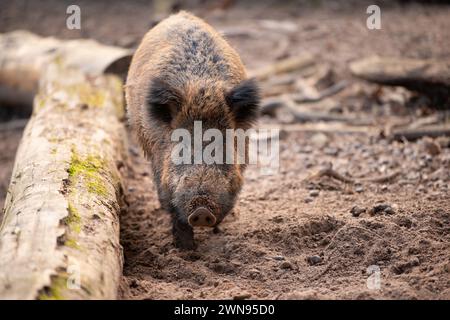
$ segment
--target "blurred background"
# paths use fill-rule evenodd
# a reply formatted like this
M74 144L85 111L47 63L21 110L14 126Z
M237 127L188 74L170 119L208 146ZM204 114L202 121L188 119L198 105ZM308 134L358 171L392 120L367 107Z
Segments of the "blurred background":
M147 165L140 158L138 146L129 147L137 174L128 176L130 203L135 203L122 221L122 239L126 254L125 277L122 295L126 298L228 298L227 290L239 292L238 283L244 284L254 298L298 297L294 292L300 283L306 288L314 285L319 291L311 293L313 298L320 294L330 297L367 298L373 297L402 298L450 298L448 278L448 251L450 159L448 121L449 100L447 90L438 98L400 86L391 86L365 81L351 73L350 63L375 55L405 59L450 61L450 6L448 1L302 0L293 1L257 0L87 1L44 0L40 1L2 0L0 4L0 33L24 29L42 36L51 36L63 39L91 38L105 44L135 49L145 33L162 19L179 10L188 10L204 19L223 34L238 51L251 74L261 74L261 70L292 58L309 55L314 62L299 70L288 70L283 74L274 74L261 81L263 92L263 115L258 125L281 127L280 173L274 177L260 177L251 169L238 211L255 212L266 224L245 217L228 222L231 230L223 236L227 241L247 249L241 252L235 248L226 254L208 257L174 256L167 252L169 222L152 216L158 206L156 197L146 192L151 186ZM0 102L0 207L3 207L16 152L29 112ZM383 242L356 229L348 229L339 241L337 254L329 253L325 274L320 280L305 258L328 244L337 227L355 222L360 214L379 203L389 206L359 221L362 225L378 232L387 241ZM370 293L359 285L361 271L372 262L385 267L392 286L386 292ZM341 174L363 180L352 188L332 179L304 182L305 176L329 163ZM417 128L424 124L447 125L446 129L431 138L422 133L410 139L393 135L394 129ZM73 3L81 8L81 30L66 29L66 9ZM374 4L381 8L381 29L369 29L367 7ZM275 255L275 250L293 265L277 268L273 259L262 263L258 259L263 251ZM134 229L144 232L143 214L155 229L150 239L136 238ZM294 110L280 106L280 98L287 96L295 100ZM228 284L214 284L214 273L227 274ZM368 182L363 179L387 176L386 181ZM244 263L252 266L253 274L241 267ZM308 224L311 217L319 219L317 226ZM192 292L189 288L203 288L203 284L212 288ZM143 248L155 247L150 258ZM427 245L420 242L425 239L433 239ZM298 252L297 237L303 251ZM176 259L178 266L170 267Z

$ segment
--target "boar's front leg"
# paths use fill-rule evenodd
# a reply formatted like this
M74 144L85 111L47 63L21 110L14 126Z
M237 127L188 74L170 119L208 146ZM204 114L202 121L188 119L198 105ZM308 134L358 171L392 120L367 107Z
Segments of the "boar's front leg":
M172 218L173 227L172 231L174 238L175 246L181 249L191 250L195 249L194 237L193 228L186 222L181 219L175 215L173 215Z

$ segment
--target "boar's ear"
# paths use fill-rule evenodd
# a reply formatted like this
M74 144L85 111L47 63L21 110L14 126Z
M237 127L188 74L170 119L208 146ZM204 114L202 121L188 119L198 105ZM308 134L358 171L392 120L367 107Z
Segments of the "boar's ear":
M165 123L170 123L176 114L179 109L181 102L181 96L177 90L173 88L167 83L160 79L155 79L151 82L150 89L147 101L149 112L151 118L156 119Z
M257 118L260 98L259 93L259 89L255 80L253 79L243 81L230 90L226 96L226 100L228 105L233 113L238 126L243 126L245 127L251 125Z

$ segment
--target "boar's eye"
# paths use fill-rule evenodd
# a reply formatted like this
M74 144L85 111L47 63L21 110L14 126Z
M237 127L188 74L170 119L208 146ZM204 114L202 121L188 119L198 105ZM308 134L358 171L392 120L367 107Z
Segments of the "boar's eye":
M150 91L147 100L149 111L150 117L164 122L166 123L170 123L176 113L181 102L180 99L180 95L176 89L174 89L168 84L162 80L156 79L151 82Z
M258 110L260 97L259 94L259 89L254 79L248 79L250 80L245 80L230 90L226 96L227 103L234 115L235 119L239 126L248 126L255 121L258 115Z

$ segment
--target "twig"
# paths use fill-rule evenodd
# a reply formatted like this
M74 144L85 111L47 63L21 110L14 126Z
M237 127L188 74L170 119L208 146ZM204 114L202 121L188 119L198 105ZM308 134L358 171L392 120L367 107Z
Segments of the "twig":
M278 35L282 32L290 33L297 32L299 28L297 24L291 21L287 20L271 20L266 19L262 20L259 20L259 26L264 29L277 32Z
M264 98L269 97L273 98L274 97L278 97L294 90L294 88L292 84L281 84L277 85L264 85L262 88L262 93Z
M259 33L251 29L237 26L238 27L230 27L222 28L219 30L221 34L225 36L226 37L245 37L249 38L252 37L256 37L260 34Z
M333 76L333 72L329 65L325 64L324 65L320 65L316 68L316 72L310 75L307 80L309 84L315 87L317 87L322 83L328 83L331 79Z
M332 122L332 121L349 123L354 125L361 124L359 120L355 118L342 115L326 113L315 112L299 111L290 109L290 110L294 117L295 121L300 122L314 122L319 121ZM364 122L365 123L361 123L365 125L368 123Z
M347 87L348 83L347 81L343 80L343 81L336 83L314 95L302 94L296 94L291 96L291 97L294 101L298 103L311 102L316 102L333 95L336 94L341 91Z
M275 58L279 59L284 58L286 57L289 51L290 45L290 39L287 37L285 36L280 38L276 45L277 49L274 54Z
M345 177L334 170L331 163L327 163L325 167L309 178L310 179L319 178L325 176L331 177L337 180L347 183L351 183L351 184L355 183L355 180L347 177Z
M431 137L450 136L450 125L445 124L443 125L438 125L419 128L409 129L402 129L396 130L391 134L390 139L392 140L403 141L404 139L409 140L416 140L426 136Z
M290 111L294 117L297 122L303 122L326 121L330 121L343 122L354 125L367 125L371 123L371 121L363 119L358 119L353 117L349 117L342 115L327 113L323 113L307 111L299 111L296 106L294 102L291 100L289 96L284 96L285 105Z
M307 111L302 111L298 110L296 103L292 99L292 94L286 94L276 98L268 98L264 100L261 105L261 114L266 114L273 115L275 111L283 107L287 108L293 116L295 121L300 123L309 122L325 121L328 122L342 122L357 126L366 126L371 124L373 122L369 119L360 119L343 115L337 114L326 113ZM337 90L336 87L333 91Z
M300 124L302 123L282 124L260 124L257 128L271 129L275 129L282 130L286 132L295 132L316 133L320 132L325 133L352 134L369 135L373 135L378 132L375 128L371 127L353 126L340 122L319 122L317 123L308 123Z
M331 121L344 122L354 124L360 124L361 120L340 115L335 115L326 113L310 112L301 111L297 110L295 103L291 100L290 95L284 95L278 98L268 98L263 101L260 109L262 114L273 114L276 110L280 108L285 107L292 113L296 122L303 122L326 121ZM367 124L367 121L362 123Z
M376 178L366 178L358 179L363 182L384 183L390 182L393 180L402 173L401 172L400 170L398 171L394 171L393 173L383 176Z
M298 75L294 74L283 74L281 75L272 77L266 81L266 84L269 86L287 86L295 84L296 80L298 79Z
M411 123L406 127L409 129L418 129L418 128L430 125L435 125L439 123L440 122L444 122L447 116L445 112L438 112L434 114L433 115L421 118L418 119Z
M334 170L331 163L328 163L325 167L315 174L306 179L308 180L318 178L325 176L330 177L348 184L353 184L361 182L382 183L390 182L397 177L402 172L396 171L390 174L384 176L373 178L364 178L356 179L344 176Z
M266 67L261 68L261 69L250 72L250 77L253 77L261 81L266 79L274 75L290 72L303 69L314 64L315 60L311 54L303 54L303 55L292 57L276 62L273 64Z

